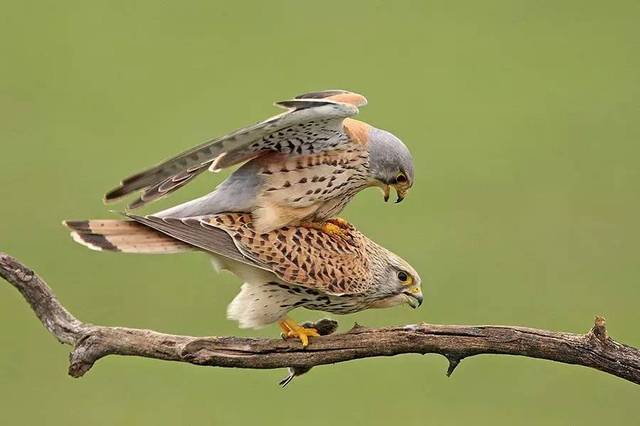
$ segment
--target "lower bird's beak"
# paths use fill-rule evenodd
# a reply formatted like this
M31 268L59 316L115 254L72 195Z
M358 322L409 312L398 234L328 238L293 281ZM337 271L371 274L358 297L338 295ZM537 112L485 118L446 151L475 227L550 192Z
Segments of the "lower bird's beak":
M395 187L397 195L396 203L400 203L404 199L406 195L408 190L396 187Z
M421 292L417 293L412 293L406 292L404 293L407 297L407 302L411 307L415 309L419 307L422 303L424 298Z

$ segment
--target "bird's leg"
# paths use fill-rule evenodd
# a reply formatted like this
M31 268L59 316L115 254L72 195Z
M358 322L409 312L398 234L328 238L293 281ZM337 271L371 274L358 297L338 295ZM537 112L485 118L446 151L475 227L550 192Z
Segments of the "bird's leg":
M295 337L299 338L304 348L309 345L309 337L314 337L321 336L315 328L307 328L300 325L292 319L285 317L283 320L278 322L286 337Z

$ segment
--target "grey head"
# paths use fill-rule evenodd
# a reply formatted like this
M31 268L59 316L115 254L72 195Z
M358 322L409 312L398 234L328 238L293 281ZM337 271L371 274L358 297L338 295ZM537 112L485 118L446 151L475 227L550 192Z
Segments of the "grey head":
M369 166L369 172L374 184L382 188L385 196L385 201L388 201L390 187L396 188L397 196L397 202L402 201L414 182L414 168L412 156L405 144L398 138L389 132L377 128L371 127L368 134Z

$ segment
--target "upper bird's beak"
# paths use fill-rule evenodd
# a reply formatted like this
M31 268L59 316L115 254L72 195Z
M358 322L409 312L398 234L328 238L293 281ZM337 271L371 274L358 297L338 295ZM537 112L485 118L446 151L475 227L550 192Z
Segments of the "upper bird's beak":
M404 293L407 297L407 302L411 307L415 309L419 307L423 302L424 298L423 297L422 292L415 293L405 292Z
M384 185L382 188L384 196L384 201L387 202L388 202L390 195L390 185Z

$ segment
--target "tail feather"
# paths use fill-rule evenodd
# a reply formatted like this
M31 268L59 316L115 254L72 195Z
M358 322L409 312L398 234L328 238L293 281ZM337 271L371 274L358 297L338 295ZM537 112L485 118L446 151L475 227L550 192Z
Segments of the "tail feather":
M158 231L131 220L84 220L82 221L68 221L62 222L72 231L71 235L74 241L95 251L110 251L130 253L144 253L165 254L182 252L194 249L193 246L184 243Z

